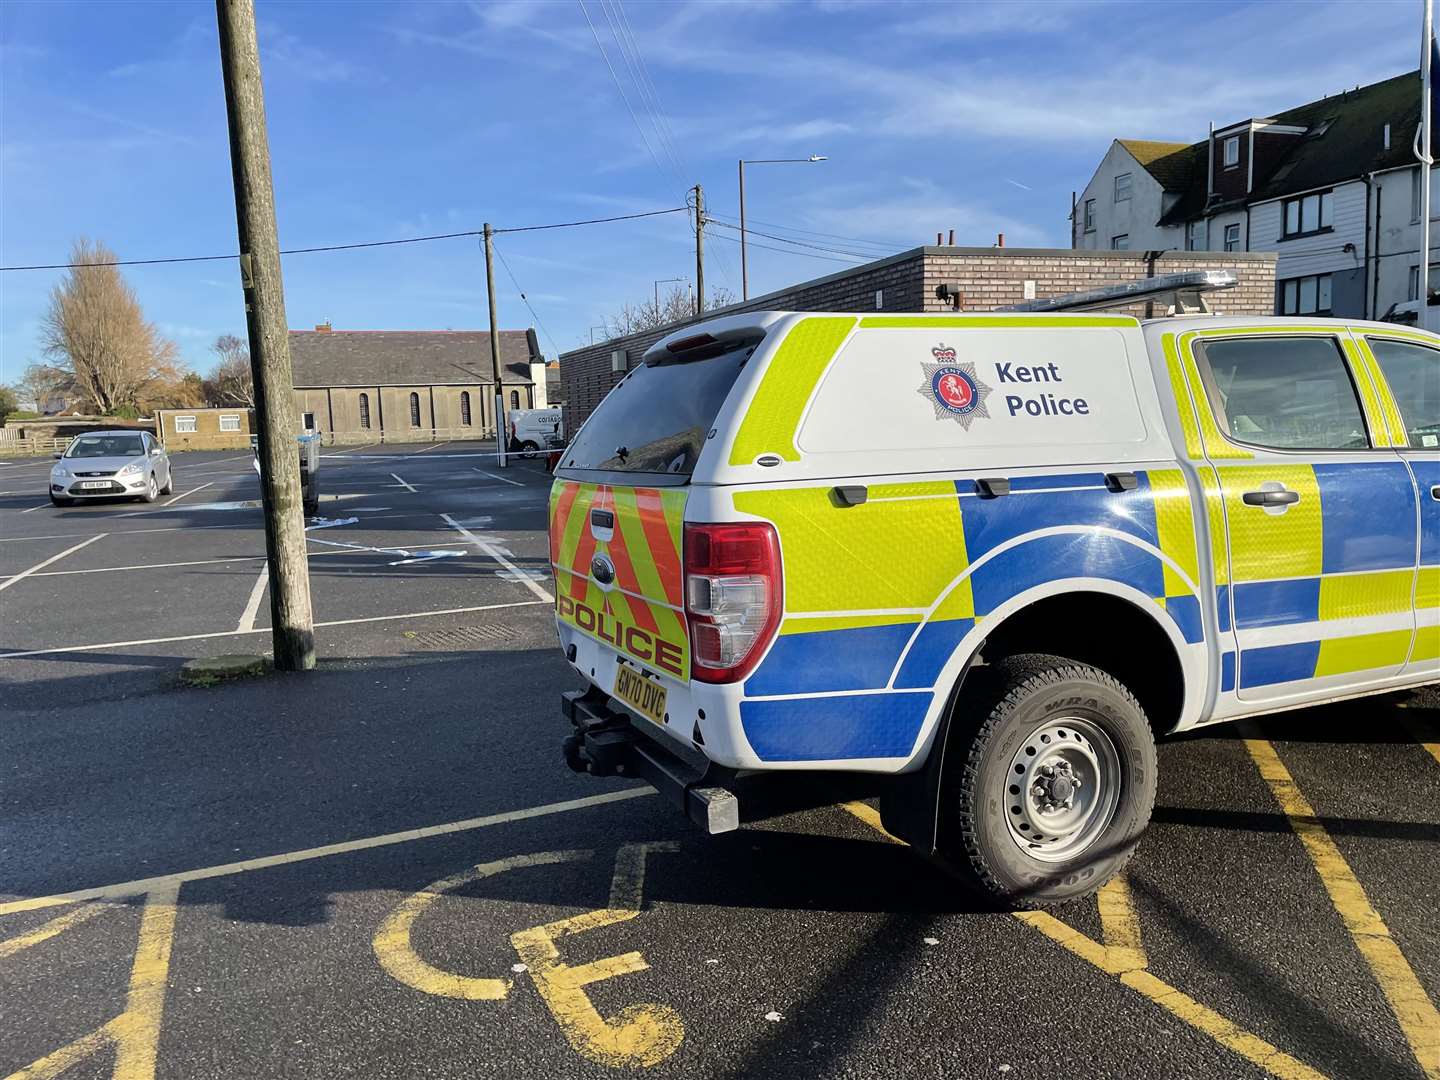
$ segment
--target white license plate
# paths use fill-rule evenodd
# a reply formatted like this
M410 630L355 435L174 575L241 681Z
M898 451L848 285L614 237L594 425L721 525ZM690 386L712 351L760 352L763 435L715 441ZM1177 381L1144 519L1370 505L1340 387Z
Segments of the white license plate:
M657 724L664 724L667 689L657 682L646 678L628 666L621 665L618 670L613 692L614 696L632 707Z
M78 486L83 489L108 489L111 485L111 481L82 481Z

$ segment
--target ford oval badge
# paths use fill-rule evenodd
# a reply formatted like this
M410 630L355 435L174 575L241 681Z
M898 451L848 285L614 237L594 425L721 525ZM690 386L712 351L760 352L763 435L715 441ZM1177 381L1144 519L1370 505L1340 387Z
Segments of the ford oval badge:
M615 568L609 559L603 555L597 555L592 559L591 572L593 578L598 584L605 585L611 584L614 580L615 574Z

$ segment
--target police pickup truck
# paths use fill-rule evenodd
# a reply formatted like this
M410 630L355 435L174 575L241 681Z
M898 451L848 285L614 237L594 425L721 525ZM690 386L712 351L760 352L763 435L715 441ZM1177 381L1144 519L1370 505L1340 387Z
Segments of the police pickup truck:
M1139 319L1115 314L826 314L762 312L697 323L657 343L590 417L562 458L550 497L549 533L561 647L589 689L565 694L567 763L591 774L643 775L713 833L738 825L732 781L754 771L858 771L887 775L880 809L886 828L1002 904L1038 906L1094 892L1129 859L1149 819L1156 791L1156 736L1227 720L1440 681L1440 337L1388 323L1248 317Z

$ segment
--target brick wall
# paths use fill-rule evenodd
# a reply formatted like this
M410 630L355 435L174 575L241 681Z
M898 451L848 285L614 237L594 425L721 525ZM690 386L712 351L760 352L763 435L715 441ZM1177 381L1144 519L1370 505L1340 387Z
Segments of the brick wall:
M923 247L711 312L704 318L761 310L873 312L944 312L950 305L934 294L940 283L956 285L964 292L964 311L983 311L1022 302L1026 280L1035 282L1035 299L1131 281L1148 276L1151 269L1144 252L1050 249ZM573 433L624 374L611 371L611 352L623 348L632 367L657 340L698 320L692 319L561 354L560 363L567 432ZM1222 314L1274 314L1276 256L1272 253L1166 252L1154 261L1154 275L1197 269L1235 270L1241 285L1211 298L1211 308ZM1128 313L1145 316L1143 303Z

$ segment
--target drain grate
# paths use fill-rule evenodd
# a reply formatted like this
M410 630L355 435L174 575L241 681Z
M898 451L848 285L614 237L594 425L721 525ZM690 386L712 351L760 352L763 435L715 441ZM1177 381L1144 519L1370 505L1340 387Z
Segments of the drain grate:
M407 631L402 635L416 646L423 648L461 648L511 640L515 632L507 627L492 625L460 627L422 631Z

